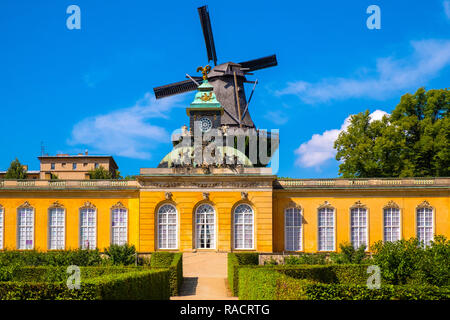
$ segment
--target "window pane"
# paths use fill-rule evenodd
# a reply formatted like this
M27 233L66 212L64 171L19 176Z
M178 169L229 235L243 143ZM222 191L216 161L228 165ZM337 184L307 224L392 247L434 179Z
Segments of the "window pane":
M31 208L20 208L18 211L18 249L22 250L26 250L33 249L34 243L33 244L34 232L34 210Z
M288 251L297 251L302 250L301 247L301 214L300 209L296 208L289 208L285 210L285 249Z
M235 249L253 249L254 245L253 240L254 235L253 232L254 227L253 224L254 217L253 210L248 204L242 204L237 206L234 212L234 245Z
M319 209L318 216L318 251L334 251L334 210L331 208L323 208Z
M96 210L92 208L84 208L80 210L80 245L82 249L96 249Z
M54 250L64 250L65 230L65 213L63 208L51 208L49 211L49 249Z
M173 205L169 204L165 204L159 208L158 213L158 249L177 249L177 214L176 209Z

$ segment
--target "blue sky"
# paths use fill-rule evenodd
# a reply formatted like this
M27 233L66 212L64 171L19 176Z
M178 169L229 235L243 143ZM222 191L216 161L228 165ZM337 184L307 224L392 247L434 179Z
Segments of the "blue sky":
M418 1L241 1L118 1L80 0L62 1L2 0L0 4L0 100L2 133L0 137L0 169L5 170L15 157L36 170L43 140L46 153L78 153L88 149L90 154L113 154L123 175L137 174L140 167L155 167L170 148L170 133L188 122L184 108L192 101L194 93L154 101L152 87L183 80L185 73L194 74L197 67L207 63L203 38L196 8L208 3L219 63L230 61L239 62L276 53L279 66L258 71L250 78L259 80L250 108L253 120L260 129L279 129L281 137L279 175L303 178L338 177L338 163L334 158L332 143L340 130L345 130L346 120L350 115L369 109L375 119L393 110L403 94L424 86L428 89L450 87L450 0ZM66 28L67 8L72 3L81 8L81 30L70 30ZM381 10L381 30L369 30L366 25L368 5L377 4Z

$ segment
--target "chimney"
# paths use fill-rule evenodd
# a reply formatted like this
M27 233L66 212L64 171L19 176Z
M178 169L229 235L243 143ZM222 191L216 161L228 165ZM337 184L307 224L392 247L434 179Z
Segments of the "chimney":
M85 150L85 155L88 155L88 149Z

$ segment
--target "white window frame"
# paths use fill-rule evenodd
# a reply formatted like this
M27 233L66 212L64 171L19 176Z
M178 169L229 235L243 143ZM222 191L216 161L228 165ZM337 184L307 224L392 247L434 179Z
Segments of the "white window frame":
M333 207L326 206L318 209L317 218L317 223L318 231L317 229L318 238L317 245L318 251L323 252L331 252L336 250L336 209ZM327 238L327 234L326 230L332 228L332 237L333 235L332 244L333 244L331 249L327 247L323 248L322 249L323 245L321 247L321 230L325 230L325 236L324 240L325 242L324 246L325 245L329 242ZM321 226L320 223L320 215L322 212L323 209L325 214L332 214L333 221L332 226L328 225L325 225ZM328 212L328 210L330 211L332 212Z
M384 207L382 212L383 216L383 241L386 242L394 242L399 240L402 239L402 214L400 208L396 206L388 206ZM394 213L398 213L398 226L394 226L392 222L393 220L393 215ZM394 228L398 228L398 237L397 239L393 239L394 232L393 234L392 229ZM390 215L390 224L391 225L387 226L387 222L386 215ZM389 234L391 239L387 239L386 235ZM387 228L391 228L389 232L386 232ZM393 212L395 210L398 212Z
M350 207L350 241L354 248L357 249L362 245L365 245L365 251L369 250L368 228L369 230L369 211L367 207L357 206L355 207ZM363 232L365 239L364 243L360 238L361 236L361 232L357 232L357 242L353 237L355 229L363 229ZM364 214L365 218L365 224L361 226L361 214ZM357 214L357 219L358 220L354 221L354 214ZM356 226L354 222L358 223Z
M255 234L255 214L254 210L252 206L246 203L241 203L234 208L233 213L233 248L237 250L254 250L255 248L255 241L256 243ZM243 214L241 213L237 213L238 208L242 206L246 206L250 208L252 217L251 226L252 246L250 247L246 247L245 244L245 234L246 236L245 226L247 226L250 224L245 222L245 218L243 216L242 223L236 223L236 215L239 214ZM237 230L237 226L242 226L242 240L243 246L241 247L237 247L236 238Z
M17 246L18 250L33 250L34 248L35 232L34 228L35 220L35 212L34 208L26 204L23 206L18 208L17 213ZM31 223L23 225L22 224L22 219L20 218L22 209L23 210L24 210L26 214L30 214L31 216ZM21 236L22 234L22 230L26 229L25 230L25 232L27 232L26 228L31 228L31 233L30 237L27 237L23 240ZM22 240L26 241L24 246L21 245ZM26 244L29 241L31 241L31 245Z
M216 211L213 205L209 203L203 203L199 205L198 205L195 211L195 217L194 215L195 223L195 248L201 250L215 250L217 245L217 231L216 233L217 225L217 220ZM211 223L202 223L197 221L197 215L200 214L199 211L202 206L209 206L212 210L214 222L213 220L213 245L208 248L201 248L199 244L200 244L200 238L198 232L198 226L201 225L211 225ZM205 213L200 213L203 214Z
M302 209L297 207L289 207L284 209L284 215L285 237L285 251L303 251L303 221ZM293 221L293 225L288 226L288 219L287 217L288 213L294 215L299 214L298 222L299 220L299 225L294 225L295 219L294 217ZM288 236L291 231L292 233L292 239L295 239L294 233L298 232L298 237L299 241L297 249L293 246L297 243L289 243ZM288 212L292 210L293 212Z
M128 243L128 211L125 207L118 205L114 206L116 207L111 208L111 237L110 241L111 245L123 245ZM120 214L124 214L124 225L114 225L114 217L115 213L119 214L119 224L120 224ZM117 238L118 240L116 243L115 238L116 232L118 232ZM124 230L125 238L121 238L121 233L122 235Z
M80 235L79 244L81 249L85 249L89 250L96 249L97 247L97 209L94 207L86 206L79 209L79 229ZM89 229L93 229L92 228L94 229L94 243L93 247L90 241L87 247L83 243L83 238L84 232L88 231L87 240L88 242L89 240ZM86 220L88 224L84 226L82 216L85 211L88 215ZM89 224L89 214L93 214L94 217L94 221L93 226Z
M417 207L415 211L416 229L416 235L418 240L424 242L422 243L426 246L430 244L430 242L434 240L435 228L435 212L434 208L430 206L427 202L426 205L421 205ZM424 214L431 214L431 226L423 225L424 226L419 225L420 221L419 220L419 211L421 211L422 209ZM426 229L429 229L427 228L431 228L431 239L426 240ZM424 230L424 239L420 239L420 235L419 228L423 228ZM426 217L424 217L424 222L426 221Z
M62 207L58 207L54 206L56 207L50 207L48 210L48 249L51 250L64 250L65 248L65 233L66 213L64 208ZM60 229L62 229L62 243L61 247L58 247L57 243L59 242L58 238L54 239L52 239L52 230L53 228ZM52 211L55 210L58 215L62 213L63 219L62 225L52 225ZM53 246L52 242L56 240L56 244L57 245ZM63 212L58 212L61 211Z
M5 220L4 207L0 205L0 250L3 250L4 248L4 227L5 223L4 222Z
M171 203L163 203L158 209L156 217L157 221L157 245L158 249L165 250L178 250L178 237L179 239L178 230L178 211L175 205ZM176 223L169 223L167 215L170 212L161 212L162 209L167 206L174 210L171 214L175 213L176 217ZM175 243L173 247L169 246L169 226L175 226ZM161 239L161 235L160 228L162 225L166 230L166 234L165 232L166 237L165 239ZM166 222L160 223L160 215L166 215ZM166 246L161 246L161 240L163 240L165 240Z

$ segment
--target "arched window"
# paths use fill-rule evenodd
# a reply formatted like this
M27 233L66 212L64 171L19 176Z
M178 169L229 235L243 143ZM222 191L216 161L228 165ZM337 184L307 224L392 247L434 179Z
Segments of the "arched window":
M350 212L350 218L351 238L351 242L354 248L356 249L363 245L367 248L368 247L367 230L368 232L367 225L368 225L367 212L368 211L366 207L358 201L351 207Z
M318 208L318 251L335 251L335 214L334 216L335 211L333 207L327 202L326 202Z
M174 205L170 204L164 204L159 208L158 213L158 249L177 249L177 232L177 211Z
M48 250L65 250L65 211L64 207L57 202L56 202L49 208L48 225L49 228L48 233Z
M254 249L254 218L253 209L249 205L245 204L240 204L235 208L234 213L234 249Z
M398 205L391 200L383 209L384 239L385 242L393 242L401 239L400 232L400 209Z
M302 250L302 224L301 209L296 207L292 207L285 209L285 251L298 251Z
M96 236L97 216L97 211L94 205L93 206L90 202L86 202L84 206L80 210L80 245L81 249L96 249L96 240L97 234Z
M18 238L17 245L19 250L30 250L34 248L34 208L30 206L29 202L25 202L23 205L18 208L18 215L17 219L18 233L17 231Z
M213 207L209 204L202 204L197 207L196 212L196 248L201 249L215 249L215 212Z
M416 210L417 218L417 237L419 241L423 242L424 245L428 245L433 239L434 235L433 209L426 200L418 206Z
M3 249L4 249L3 238L4 240L4 210L3 206L0 205L0 250Z
M123 204L119 202L111 208L111 244L118 245L122 245L127 243L127 227L128 223L127 214L127 209L122 205Z

